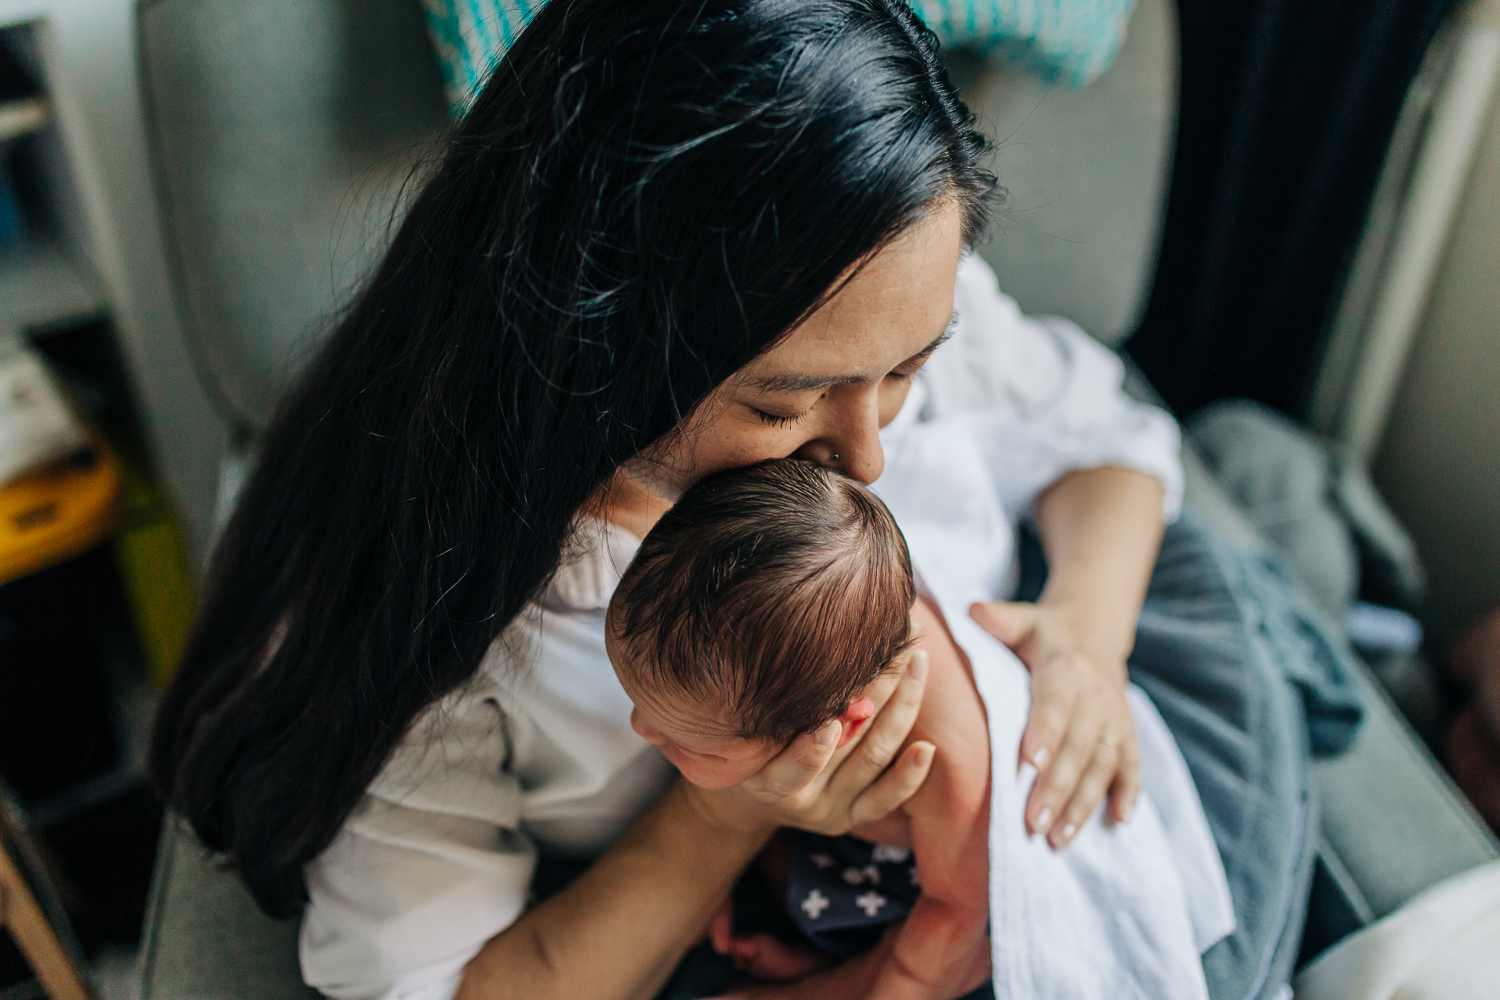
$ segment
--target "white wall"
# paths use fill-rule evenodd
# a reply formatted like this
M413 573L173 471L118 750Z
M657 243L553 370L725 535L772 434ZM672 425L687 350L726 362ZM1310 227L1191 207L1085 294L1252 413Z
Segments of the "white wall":
M201 557L209 536L225 429L200 389L185 347L169 286L150 175L136 69L134 19L132 0L0 0L0 25L37 19L45 23L39 37L66 155L81 193L85 247L80 248L92 261L107 289L122 349L131 368L157 466L179 508L196 555Z
M1493 102L1486 129L1446 252L1375 465L1376 479L1414 536L1428 565L1432 582L1423 617L1440 645L1467 620L1500 603L1500 102Z

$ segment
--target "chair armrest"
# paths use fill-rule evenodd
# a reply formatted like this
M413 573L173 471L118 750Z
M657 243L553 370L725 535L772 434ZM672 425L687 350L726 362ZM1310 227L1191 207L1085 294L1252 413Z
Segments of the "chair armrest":
M275 921L265 916L222 858L205 849L181 819L169 813L164 822L142 942L139 970L139 1000L317 1000L321 996L302 982L298 954L299 921Z
M1338 857L1375 918L1383 917L1438 882L1500 857L1500 845L1365 668L1356 675L1366 706L1365 718L1352 746L1342 756L1314 762L1313 774L1321 805L1324 842Z

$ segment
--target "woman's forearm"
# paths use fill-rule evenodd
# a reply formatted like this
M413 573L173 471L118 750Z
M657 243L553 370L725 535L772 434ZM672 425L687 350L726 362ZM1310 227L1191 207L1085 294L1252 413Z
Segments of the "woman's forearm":
M727 826L694 807L690 792L679 783L605 855L565 890L525 913L517 922L491 939L469 964L455 1000L650 1000L659 990L686 951L696 941L741 874L772 834L771 828Z
M1098 647L1094 651L1123 662L1133 645L1137 620L1161 542L1163 487L1157 478L1137 470L1110 466L1072 472L1056 482L1037 502L1035 521L1049 562L1048 581L1039 602L1069 609L1084 637Z

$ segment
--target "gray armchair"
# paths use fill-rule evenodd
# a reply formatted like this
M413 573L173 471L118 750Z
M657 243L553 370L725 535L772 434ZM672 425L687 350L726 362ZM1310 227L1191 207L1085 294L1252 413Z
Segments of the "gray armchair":
M159 198L179 306L203 380L224 414L249 443L322 324L373 257L406 177L447 118L418 0L138 0L139 44ZM996 239L982 251L1027 310L1070 316L1114 346L1133 328L1150 284L1175 124L1177 51L1174 14L1168 0L1140 0L1124 52L1104 78L1082 91L1050 90L1024 77L956 60L955 72L980 117L1002 138L996 167L1012 198ZM1322 813L1320 861L1308 934L1314 945L1328 944L1442 879L1497 857L1497 845L1374 684L1361 677L1369 698L1368 718L1351 752L1317 767ZM275 1000L313 994L299 981L295 926L262 917L238 882L175 821L164 829L141 958L141 1000ZM1260 544L1253 530L1189 452L1187 507L1201 519L1246 545Z

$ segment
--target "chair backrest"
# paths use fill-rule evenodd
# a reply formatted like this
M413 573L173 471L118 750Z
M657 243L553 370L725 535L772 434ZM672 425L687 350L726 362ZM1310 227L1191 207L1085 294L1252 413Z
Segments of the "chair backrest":
M957 62L954 73L972 108L999 145L993 165L1009 198L981 254L995 268L1002 286L1028 313L1062 315L1112 347L1121 344L1136 328L1153 280L1177 122L1178 43L1175 10L1170 0L1140 0L1131 20L1126 43L1110 70L1086 88L1049 87L1017 71L997 71Z
M383 242L401 182L447 121L440 81L417 0L139 0L138 19L143 80L163 221L179 305L206 388L229 420L252 429L263 426L279 393ZM981 119L1002 139L996 165L1011 201L984 253L1026 309L1068 316L1105 341L1116 344L1132 328L1152 273L1175 118L1176 36L1170 0L1141 0L1120 59L1097 83L1077 91L955 60L955 70Z
M382 244L401 184L449 118L418 0L141 0L137 8L141 71L159 198L179 307L205 387L229 420L253 428L263 425L288 378Z

